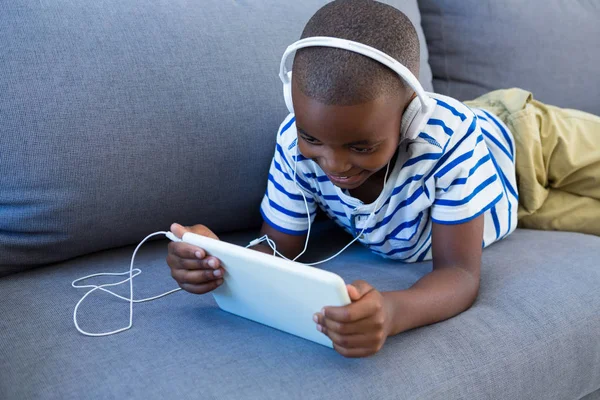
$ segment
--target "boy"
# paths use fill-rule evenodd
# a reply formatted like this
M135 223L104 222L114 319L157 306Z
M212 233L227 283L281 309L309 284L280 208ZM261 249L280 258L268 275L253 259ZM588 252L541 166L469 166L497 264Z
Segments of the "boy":
M509 235L516 228L517 212L524 226L568 229L600 234L600 117L544 106L532 100L527 92L516 90L494 92L466 105L448 97L431 94L437 104L424 129L414 138L406 138L406 131L420 104L411 88L387 67L369 58L343 49L316 47L298 50L293 64L292 97L295 111L281 125L261 210L264 220L261 235L269 235L281 253L291 259L303 250L308 226L306 210L313 219L317 206L376 254L408 263L433 259L433 270L407 290L381 293L362 280L347 286L352 303L345 307L327 307L315 316L316 328L331 338L338 353L348 357L368 356L380 350L388 336L453 317L471 306L478 294L482 248ZM395 8L370 0L339 0L322 7L307 24L301 37L328 36L357 41L380 50L398 60L416 75L419 68L419 41L410 20ZM184 243L170 243L167 260L174 278L184 290L198 294L207 293L223 283L223 270L215 257L206 257L203 250ZM558 131L559 124L568 124L586 144L585 156L575 160L567 154L574 149ZM180 237L187 230L217 238L206 226L198 225L187 229L175 223L170 230ZM557 225L554 216L566 209L580 216L563 221L574 225ZM272 248L260 243L252 248L272 255ZM523 199L518 200L515 158ZM298 188L305 192L307 208Z

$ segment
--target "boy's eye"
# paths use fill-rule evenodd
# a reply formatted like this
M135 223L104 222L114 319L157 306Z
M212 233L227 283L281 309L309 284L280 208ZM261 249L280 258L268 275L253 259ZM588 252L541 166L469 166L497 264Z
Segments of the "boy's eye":
M311 137L303 136L305 135L300 135L301 138L308 143L312 144L316 144L320 142L319 141Z
M376 149L376 147L360 148L356 147L352 147L352 150L358 153L365 154L371 153L375 151Z

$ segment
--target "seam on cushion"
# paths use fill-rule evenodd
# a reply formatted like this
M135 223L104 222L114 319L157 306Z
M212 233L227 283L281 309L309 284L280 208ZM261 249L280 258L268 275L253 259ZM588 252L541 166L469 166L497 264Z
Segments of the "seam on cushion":
M520 348L517 350L500 359L489 362L481 366L476 366L461 374L453 377L447 380L437 388L424 393L419 394L418 398L430 399L432 395L438 395L449 389L462 385L462 377L470 375L474 372L478 372L485 369L488 374L490 372L488 367L505 362L507 360L511 359L516 355L521 355L527 350L539 347L547 347L548 343L552 343L556 340L571 337L573 332L578 332L582 331L579 327L591 325L594 321L585 321L588 322L571 328L566 334L557 334L549 340L545 342L543 346L537 343L524 347ZM449 382L457 382L452 384L448 385Z

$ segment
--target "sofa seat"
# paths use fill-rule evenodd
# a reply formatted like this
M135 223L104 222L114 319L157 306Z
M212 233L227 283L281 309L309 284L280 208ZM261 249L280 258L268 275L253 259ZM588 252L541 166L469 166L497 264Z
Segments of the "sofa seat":
M452 319L391 337L379 353L367 359L347 359L327 348L219 310L212 297L179 292L153 302L134 305L134 324L131 330L105 338L84 337L74 329L71 312L85 290L71 288L72 279L98 272L119 272L127 270L134 247L126 247L97 253L4 278L0 282L0 399L229 399L250 398L273 399L408 399L483 399L500 397L507 399L559 399L600 398L600 380L600 238L581 234L517 230L514 234L484 251L480 295L472 308ZM381 291L407 288L431 269L431 263L406 265L376 257L360 245L355 245L324 267L342 276L346 282L364 278ZM165 263L168 242L160 240L143 245L134 265L144 271L135 281L135 296L139 298L161 293L176 286ZM114 330L127 324L128 304L106 294L94 293L80 309L79 324L88 331ZM347 242L348 236L323 222L306 259L321 259ZM252 231L222 236L226 240L241 244L254 236ZM127 284L118 290L127 296Z

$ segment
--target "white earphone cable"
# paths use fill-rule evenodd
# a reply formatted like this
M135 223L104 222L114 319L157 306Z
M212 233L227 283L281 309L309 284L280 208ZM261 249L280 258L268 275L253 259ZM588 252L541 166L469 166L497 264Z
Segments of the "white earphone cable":
M134 251L131 259L129 271L118 273L99 273L90 275L74 280L71 285L75 288L91 288L78 302L75 307L73 313L73 321L76 328L79 332L87 336L91 336L95 337L106 336L122 332L131 328L133 323L133 303L140 303L154 300L169 295L182 289L177 288L156 296L143 299L134 300L133 295L133 278L141 274L142 271L138 268L134 269L133 266L136 254L139 248L150 238L157 235L167 235L168 232L160 231L149 235L140 242ZM79 307L88 296L96 290L101 290L118 298L129 302L129 324L125 327L109 332L93 333L82 330L78 323L77 314ZM95 277L104 276L121 276L124 275L129 275L129 277L121 281L109 284L95 285L90 284L86 285L77 285L78 282ZM129 298L124 297L105 288L107 287L116 286L129 282Z
M379 202L383 197L380 196L377 200L372 211L366 221L362 229L358 235L350 242L338 252L332 256L324 260L316 262L311 263L307 263L304 265L312 266L321 264L329 261L333 259L339 255L360 238L363 234L367 227L369 222L376 212L379 206ZM385 188L385 183L386 185L390 164L388 162L384 179L384 183L383 187Z
M297 173L298 148L296 146L296 156L294 160L294 183L297 189L303 198L307 214L308 228L304 249L295 258L291 260L283 255L278 250L277 252L275 242L266 235L250 242L246 247L250 247L260 243L266 241L271 248L273 249L274 253L273 255L278 255L286 260L295 261L306 252L310 236L311 226L311 219L307 201L303 191L299 186L296 179ZM339 255L355 242L362 236L368 225L368 224L377 211L379 206L379 203L383 197L379 196L360 233L351 241L333 256L323 260L311 263L302 263L303 265L310 266L318 265L329 261L335 258ZM390 162L388 162L384 179L384 183L383 188L386 185L390 166Z
M296 144L296 156L294 159L294 183L297 189L301 195L303 199L305 205L305 209L307 214L308 226L307 234L304 248L292 261L296 260L305 253L308 247L308 243L309 241L312 223L309 209L307 200L305 195L303 191L299 186L297 182L297 162L299 155L298 148L298 144ZM276 249L272 246L273 250L276 251Z

